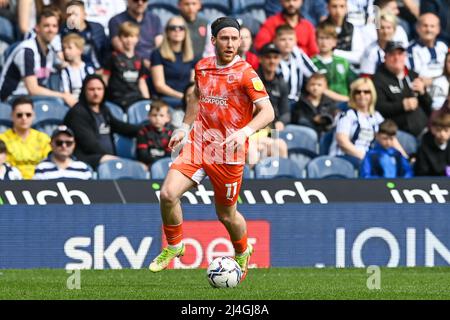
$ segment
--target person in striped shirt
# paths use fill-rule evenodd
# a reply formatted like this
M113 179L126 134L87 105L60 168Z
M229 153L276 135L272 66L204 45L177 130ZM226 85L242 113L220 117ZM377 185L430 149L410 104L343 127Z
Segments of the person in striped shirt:
M70 179L87 180L92 179L92 172L86 163L77 160L72 156L75 148L75 143L74 134L72 130L66 126L63 125L56 128L52 136L51 143L52 151L47 158L38 164L35 170L35 174L32 180L49 180Z

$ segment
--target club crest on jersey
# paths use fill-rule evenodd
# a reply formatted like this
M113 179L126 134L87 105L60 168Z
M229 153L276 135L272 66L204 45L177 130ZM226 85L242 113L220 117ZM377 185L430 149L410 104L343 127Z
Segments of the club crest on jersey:
M251 79L254 89L258 91L262 91L264 88L264 86L262 80L259 77Z
M236 81L236 77L235 74L229 74L227 78L227 83L231 84L232 83Z

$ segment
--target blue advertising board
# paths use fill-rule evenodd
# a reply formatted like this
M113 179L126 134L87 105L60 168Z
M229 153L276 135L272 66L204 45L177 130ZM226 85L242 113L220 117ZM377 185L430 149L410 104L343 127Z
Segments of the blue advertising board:
M288 204L283 205L273 204L240 205L239 209L249 221L266 221L270 227L270 233L264 236L270 245L263 254L270 258L270 267L359 267L374 265L395 267L400 266L433 266L450 265L450 204L431 204L339 203L323 205L317 204ZM0 269L47 268L66 268L70 269L85 268L101 269L114 268L146 268L153 257L159 253L162 245L161 222L158 204L95 204L90 206L74 205L29 206L25 205L2 206L0 214ZM187 205L183 206L185 221L217 221L213 205Z

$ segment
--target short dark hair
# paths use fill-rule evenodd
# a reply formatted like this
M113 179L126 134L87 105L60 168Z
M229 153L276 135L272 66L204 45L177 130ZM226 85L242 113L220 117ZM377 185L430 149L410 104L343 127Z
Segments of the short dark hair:
M436 116L431 119L431 126L433 127L450 128L450 114L448 113L442 113Z
M7 148L5 142L2 140L0 140L0 154L6 153L7 152Z
M149 114L153 112L154 111L158 112L163 109L166 108L169 112L170 107L169 106L165 101L161 100L153 100L151 103L151 107L149 111Z
M19 96L13 101L12 106L12 111L14 112L17 107L17 106L26 104L30 104L34 110L34 108L33 101L27 96Z
M310 81L315 80L322 80L326 82L328 85L327 80L327 76L326 78L325 74L319 72L315 72L317 73L312 74L310 78L309 78L307 82L309 83Z
M39 26L40 23L44 18L55 17L57 18L59 24L61 17L61 13L59 9L53 6L49 5L48 6L44 6L42 10L38 16L36 22Z
M395 0L375 0L373 4L376 6L377 6L381 9L382 9L387 6L390 2L397 1Z
M391 137L397 136L396 135L398 130L398 126L397 125L393 120L387 119L386 119L379 125L379 129L377 133L380 134L385 134Z
M276 28L275 33L276 37L278 37L285 33L293 34L296 35L296 33L295 29L290 26L291 25L286 24L282 24Z
M79 0L72 0L68 2L66 6L66 9L72 6L78 6L84 8L85 8L85 5L83 1Z

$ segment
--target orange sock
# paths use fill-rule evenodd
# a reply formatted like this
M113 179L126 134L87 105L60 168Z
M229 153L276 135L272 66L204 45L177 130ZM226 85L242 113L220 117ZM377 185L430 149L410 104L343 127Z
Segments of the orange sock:
M240 254L244 253L247 249L247 233L245 233L243 237L239 240L236 241L232 241L233 246L235 250L236 254Z
M167 226L169 225L163 225L164 232L166 236L167 241L169 245L175 246L181 242L182 238L182 223L178 225L173 225Z

